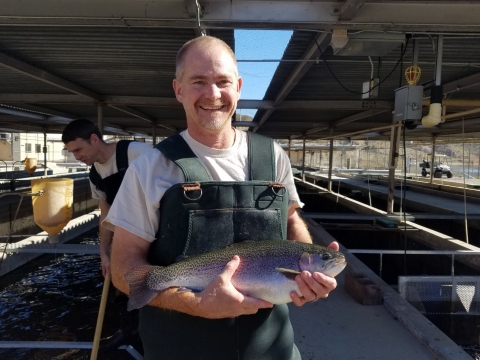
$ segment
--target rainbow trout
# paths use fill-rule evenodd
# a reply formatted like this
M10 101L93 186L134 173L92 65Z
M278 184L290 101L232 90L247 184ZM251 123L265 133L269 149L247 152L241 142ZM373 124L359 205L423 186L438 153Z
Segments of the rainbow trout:
M334 250L317 245L285 240L278 241L246 241L221 249L199 255L192 256L171 265L164 267L148 265L134 268L124 276L130 287L128 310L140 308L147 304L161 291L171 287L179 287L183 291L194 291L199 292L206 288L209 283L223 271L227 263L237 254L240 258L240 265L230 281L238 291L245 295L261 299L276 304L282 304L291 302L290 292L295 291L302 297L294 278L303 271L318 272L334 277L344 269L346 264L343 254Z

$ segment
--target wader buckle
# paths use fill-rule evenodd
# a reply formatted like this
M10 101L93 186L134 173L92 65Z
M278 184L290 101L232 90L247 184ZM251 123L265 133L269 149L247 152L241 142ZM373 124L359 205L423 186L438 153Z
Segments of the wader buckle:
M182 187L184 191L184 197L189 200L194 201L198 200L202 197L203 193L199 182L194 182L196 183L188 183L182 184ZM187 192L191 192L192 191L200 191L200 193L198 197L196 198L190 198L188 195L187 197Z
M283 184L275 182L270 182L269 186L270 186L275 196L282 197L286 194L286 189ZM278 189L276 192L275 189ZM283 189L283 193L282 191L281 189Z

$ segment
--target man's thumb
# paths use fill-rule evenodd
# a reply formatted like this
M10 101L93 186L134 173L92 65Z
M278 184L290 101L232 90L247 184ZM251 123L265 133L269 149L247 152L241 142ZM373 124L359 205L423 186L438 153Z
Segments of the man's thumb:
M240 259L239 256L235 255L232 260L227 263L222 273L226 278L226 279L230 280L232 278L240 263Z

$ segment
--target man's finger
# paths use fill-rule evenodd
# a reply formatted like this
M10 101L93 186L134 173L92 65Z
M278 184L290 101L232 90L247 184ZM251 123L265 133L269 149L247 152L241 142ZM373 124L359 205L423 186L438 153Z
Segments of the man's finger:
M232 260L227 263L221 275L222 277L222 274L226 281L227 280L230 281L238 267L240 263L240 259L239 256L235 255Z
M339 250L339 246L338 242L334 241L328 245L328 249L329 248L333 250L337 251Z

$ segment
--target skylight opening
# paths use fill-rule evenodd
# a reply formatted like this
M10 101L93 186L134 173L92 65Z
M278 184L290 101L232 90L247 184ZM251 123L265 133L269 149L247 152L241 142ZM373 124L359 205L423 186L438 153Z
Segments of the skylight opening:
M235 42L235 52L238 64L239 75L243 78L243 83L241 95L241 100L262 100L276 70L279 62L261 62L261 60L281 59L293 33L293 30L234 30ZM236 109L238 114L254 117L257 109Z

